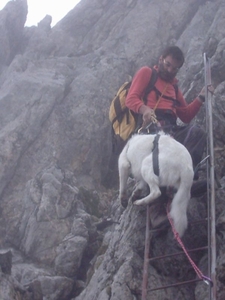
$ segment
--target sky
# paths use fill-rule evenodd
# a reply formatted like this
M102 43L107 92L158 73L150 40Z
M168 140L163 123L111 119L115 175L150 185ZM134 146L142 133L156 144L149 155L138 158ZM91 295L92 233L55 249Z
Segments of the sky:
M65 16L70 10L74 8L76 4L80 2L82 0L27 0L28 6L28 11L27 20L25 26L31 26L33 25L37 26L37 23L43 19L47 14L52 16L52 21L51 26L53 26ZM0 0L0 10L4 8L4 7L10 0Z

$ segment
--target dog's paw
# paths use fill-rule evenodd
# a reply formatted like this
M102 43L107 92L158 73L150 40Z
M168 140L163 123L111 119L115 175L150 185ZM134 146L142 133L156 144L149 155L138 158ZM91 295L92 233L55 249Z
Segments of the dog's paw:
M124 196L125 197L121 197L120 200L121 205L125 208L127 207L128 203L128 198Z

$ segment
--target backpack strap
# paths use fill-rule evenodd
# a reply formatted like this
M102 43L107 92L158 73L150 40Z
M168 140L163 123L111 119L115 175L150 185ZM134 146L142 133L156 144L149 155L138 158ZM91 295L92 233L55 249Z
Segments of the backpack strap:
M151 78L145 91L145 93L143 97L143 101L145 105L147 102L147 97L149 93L153 90L158 77L158 73L157 72L153 67L152 70Z
M178 85L176 84L172 85L174 86L176 97L176 101L178 97Z

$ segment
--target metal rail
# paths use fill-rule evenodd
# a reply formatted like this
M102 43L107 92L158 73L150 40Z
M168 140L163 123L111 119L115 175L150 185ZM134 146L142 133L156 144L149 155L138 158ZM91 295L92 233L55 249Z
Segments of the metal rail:
M207 163L207 175L210 180L210 188L208 187L208 218L211 218L211 222L209 222L208 231L208 238L210 242L209 253L209 274L211 274L211 278L213 282L213 286L211 289L210 300L216 300L216 245L215 212L215 173L214 158L213 135L213 130L212 107L212 95L208 89L211 84L211 69L210 60L204 52L204 60L205 78L206 112L206 128L208 133L207 146L207 151L211 159Z
M142 286L142 300L146 300L147 296L148 277L149 257L150 239L150 212L149 205L147 205L146 216L146 227L145 244L144 261L143 277Z

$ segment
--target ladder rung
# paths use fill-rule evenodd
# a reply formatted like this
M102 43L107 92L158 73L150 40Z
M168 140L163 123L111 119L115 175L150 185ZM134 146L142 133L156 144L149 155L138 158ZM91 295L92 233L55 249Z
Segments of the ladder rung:
M160 259L173 256L181 255L186 254L183 251L182 252L172 253L174 254L169 254L161 256L153 257L154 258L149 258L149 262L151 261ZM187 250L188 253L198 251L204 250L208 249L208 246L204 246L204 247L197 248L189 250Z
M199 281L202 281L202 279L195 279L193 280L185 281L174 284L163 286L156 288L152 289L148 289L148 292L159 290L169 288L178 286L183 285L195 283Z
M189 225L194 225L206 222L208 221L208 218L203 218L205 219L201 219L197 221L189 222ZM164 231L165 229L166 228L152 229L150 227L150 233L152 233L160 231Z
M189 225L193 225L206 222L208 221L208 218L205 218L195 221L189 223Z

